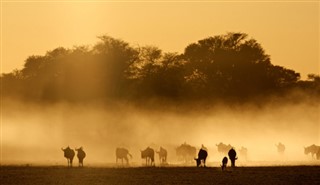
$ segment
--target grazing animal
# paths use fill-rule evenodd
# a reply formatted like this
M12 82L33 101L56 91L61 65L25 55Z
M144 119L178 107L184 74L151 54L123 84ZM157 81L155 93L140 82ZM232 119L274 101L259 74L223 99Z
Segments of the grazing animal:
M141 157L142 159L146 159L146 166L150 165L150 166L154 165L154 150L152 148L148 147L144 150L142 151L141 152Z
M116 148L116 163L118 163L118 159L121 159L122 163L123 166L123 159L125 159L127 166L129 163L128 155L131 159L132 157L132 156L127 149L123 148Z
M280 154L284 154L285 149L285 145L280 142L278 143L280 144L276 145L278 153Z
M228 158L226 157L224 157L222 161L222 165L221 166L223 172L226 168L228 162Z
M62 148L61 148L64 153L64 157L67 158L68 166L68 167L72 167L73 157L74 159L75 154L74 150L72 150L68 145L68 147L64 149Z
M206 159L208 155L207 151L201 148L198 153L198 158L195 158L196 164L198 168L202 163L205 168L206 166L205 164L206 160Z
M240 157L244 159L245 160L247 160L247 152L248 152L247 148L246 148L242 146L240 150L239 151Z
M77 148L79 149L75 148L75 149L77 152L77 157L79 161L79 166L82 166L83 168L83 160L86 156L86 154L83 149L83 147Z
M160 146L160 150L155 153L158 153L159 157L159 160L161 164L165 164L167 161L167 150L161 147Z
M192 162L193 160L196 155L196 147L194 147L188 144L184 143L185 144L182 144L178 147L176 149L176 155L177 155L179 160L184 161L186 163Z
M232 148L231 148L228 153L229 158L231 161L231 167L235 167L235 160L239 159L237 158L237 154L235 150Z
M233 148L230 144L227 145L221 142L218 144L216 144L219 154L220 153L224 155L227 154L230 149Z
M320 146L318 146L314 144L307 147L304 147L304 152L307 156L310 152L313 159L314 157L315 154L316 156L317 157L315 158L320 159L320 152L319 154L320 150Z

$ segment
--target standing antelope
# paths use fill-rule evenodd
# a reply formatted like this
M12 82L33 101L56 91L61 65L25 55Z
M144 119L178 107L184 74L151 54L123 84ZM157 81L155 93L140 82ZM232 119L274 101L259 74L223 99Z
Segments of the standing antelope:
M68 145L68 147L64 149L62 148L61 148L64 153L64 157L67 158L68 166L68 167L72 167L73 157L74 159L75 154L74 150L72 150Z
M79 149L75 148L75 149L77 152L77 156L79 160L79 166L82 166L83 168L83 160L86 156L86 154L83 149L83 147L77 148Z

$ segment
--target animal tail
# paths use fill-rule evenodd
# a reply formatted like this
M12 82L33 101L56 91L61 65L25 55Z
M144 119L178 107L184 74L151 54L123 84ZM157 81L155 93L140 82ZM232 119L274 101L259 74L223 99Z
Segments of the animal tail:
M129 152L128 154L132 160L132 156Z

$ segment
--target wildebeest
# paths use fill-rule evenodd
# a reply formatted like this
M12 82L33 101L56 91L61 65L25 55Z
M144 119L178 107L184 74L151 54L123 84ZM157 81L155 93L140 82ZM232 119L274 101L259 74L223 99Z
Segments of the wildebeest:
M304 152L307 156L310 152L312 157L313 159L315 154L316 156L317 157L315 158L320 159L320 146L318 146L314 144L307 147L304 147Z
M285 145L280 142L278 143L280 144L276 145L278 153L280 154L284 154L285 149Z
M64 157L67 158L68 166L72 167L73 157L74 159L75 154L74 150L72 150L68 145L68 147L64 149L62 148L61 148L64 153Z
M201 148L198 153L198 158L195 158L196 164L198 168L202 163L205 168L206 166L205 164L206 160L206 159L208 155L207 151Z
M83 149L83 147L77 148L79 149L75 148L75 149L77 152L77 157L79 161L79 166L82 166L83 168L83 160L86 156L86 154Z
M196 147L194 147L188 144L184 143L185 144L182 144L178 147L176 149L176 154L178 157L178 159L183 161L187 163L193 161L193 160L196 155Z
M118 163L118 159L121 159L122 163L123 166L123 159L125 160L127 165L129 164L129 162L128 155L131 159L132 157L132 156L126 148L116 148L116 163Z
M227 145L221 142L218 144L216 144L219 154L220 153L224 155L227 154L230 149L233 148L230 144Z
M235 160L239 159L237 158L237 154L235 150L233 149L235 148L231 148L228 153L229 158L231 162L231 166L234 167L235 167Z
M247 150L248 152L247 148L246 148L242 146L239 151L239 153L240 157L244 159L245 160L247 160Z
M167 150L161 147L160 148L159 152L158 150L157 152L159 156L159 160L161 164L165 164L167 161Z
M226 157L224 157L222 161L222 165L221 166L223 172L226 168L228 162L228 158Z
M146 166L150 165L150 166L154 165L154 150L152 148L148 147L144 150L142 151L141 152L141 157L142 159L146 159Z

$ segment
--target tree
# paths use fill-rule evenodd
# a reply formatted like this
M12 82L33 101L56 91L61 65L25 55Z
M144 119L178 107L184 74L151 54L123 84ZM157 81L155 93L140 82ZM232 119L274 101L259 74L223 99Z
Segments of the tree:
M177 53L163 53L159 48L152 46L147 46L140 49L139 61L134 65L136 66L133 81L136 87L136 91L139 96L150 97L156 97L167 98L171 99L176 98L181 95L182 86L184 81L182 72L183 72L182 68L183 64Z
M207 102L218 99L222 101L227 100L239 100L246 101L255 96L262 97L266 95L286 92L295 88L300 88L315 94L319 93L319 75L309 75L309 81L299 81L300 75L292 70L271 64L270 56L266 54L263 48L256 40L249 38L247 34L241 33L228 33L228 34L205 38L187 46L183 54L175 53L165 53L156 46L133 47L127 42L104 35L99 37L99 41L93 47L83 46L78 46L71 49L60 47L47 52L44 56L31 56L26 59L23 69L7 74L2 74L1 79L5 89L2 95L24 97L31 100L48 101L89 101L111 99L128 99L132 101L138 98L164 98L172 100L191 101L205 100Z
M100 78L104 80L105 91L103 91L111 96L122 96L126 94L126 90L125 89L128 84L128 80L132 75L131 66L138 60L139 54L138 50L130 46L127 42L104 35L99 37L98 37L101 41L94 46L92 52L94 56L94 60L97 65L97 73L101 74Z
M248 97L270 91L275 88L284 87L295 83L300 78L299 74L279 66L273 66L270 61L270 57L265 52L259 43L253 39L248 39L248 35L243 33L228 33L228 34L208 38L201 40L186 47L185 51L183 56L187 62L187 70L188 72L186 78L191 87L195 88L194 83L198 86L194 92L206 92L205 96L230 96L242 98Z

